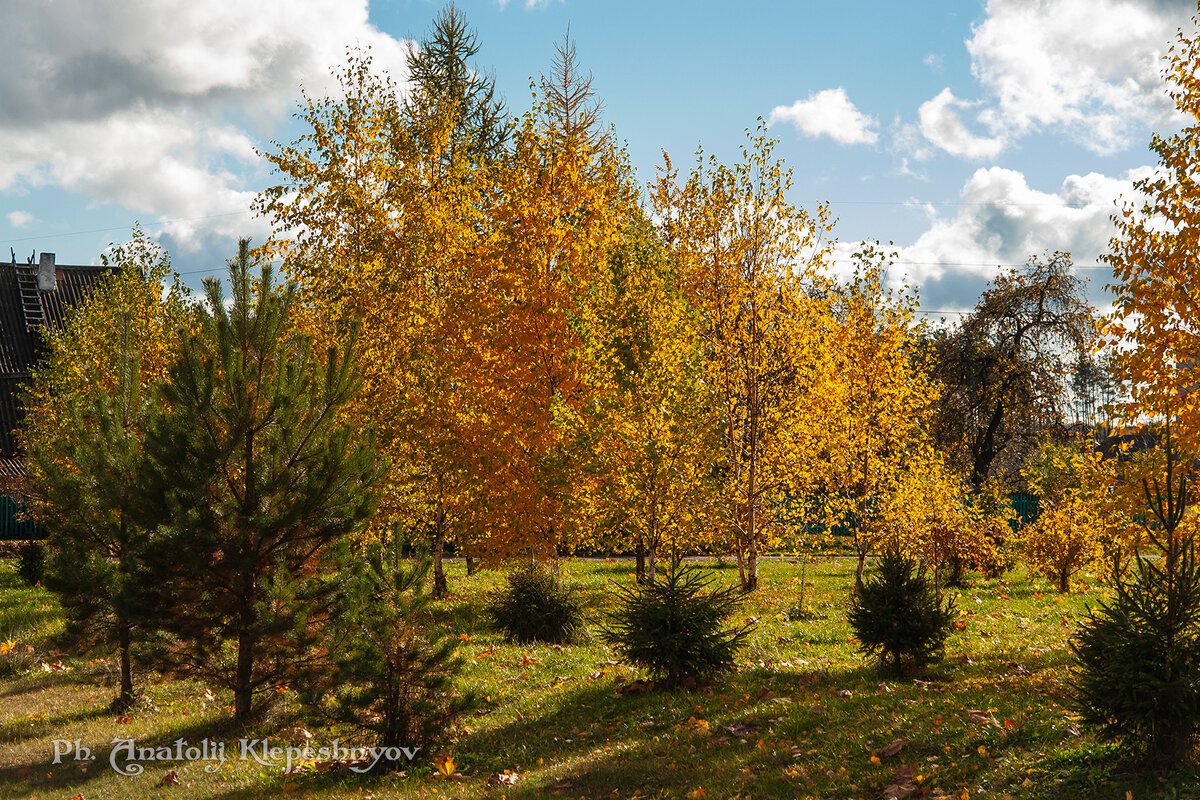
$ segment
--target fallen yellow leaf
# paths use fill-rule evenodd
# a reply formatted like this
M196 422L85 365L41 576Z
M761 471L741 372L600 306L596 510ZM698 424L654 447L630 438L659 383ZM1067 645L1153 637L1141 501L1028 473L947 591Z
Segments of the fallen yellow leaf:
M440 753L435 760L435 766L439 773L447 777L456 773L456 763L451 755L447 753Z

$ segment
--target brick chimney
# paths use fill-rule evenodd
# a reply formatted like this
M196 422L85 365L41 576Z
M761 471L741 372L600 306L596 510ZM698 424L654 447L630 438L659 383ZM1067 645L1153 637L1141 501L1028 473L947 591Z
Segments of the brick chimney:
M56 287L55 254L53 253L41 252L39 260L39 265L37 277L37 286L39 293L45 293L54 291Z

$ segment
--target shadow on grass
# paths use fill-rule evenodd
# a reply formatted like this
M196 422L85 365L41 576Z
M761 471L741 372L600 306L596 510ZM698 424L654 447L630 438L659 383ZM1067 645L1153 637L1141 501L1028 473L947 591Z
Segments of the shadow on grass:
M12 723L0 732L0 744L16 745L32 739L41 739L53 732L73 723L96 719L113 715L106 707L80 709L50 716L40 716L33 720L26 720L24 724L19 721Z
M787 747L763 746L764 741L777 739L781 714L796 728L813 728L827 718L799 705L789 706L754 699L754 689L767 674L780 684L798 681L798 675L748 672L710 694L654 691L617 697L611 683L582 688L568 697L552 712L512 723L459 741L464 752L493 753L520 741L508 762L481 763L479 773L545 762L561 768L506 793L509 798L544 798L552 788L567 794L630 796L634 794L687 793L705 783L710 797L754 787L755 796L789 796L795 792L782 770L792 760Z
M41 629L61 616L61 611L50 604L35 605L21 601L18 593L0 593L2 597L17 598L0 605L0 636L20 639L25 631Z
M0 699L14 699L22 696L60 687L84 685L104 687L110 683L115 687L116 684L106 680L106 676L95 668L85 667L58 671L26 672L15 677L0 678L6 684L0 690ZM114 697L116 692L114 687Z
M13 573L0 573L0 634L7 636L16 636L27 629L39 629L49 622L62 616L61 609L49 593L38 587L31 587Z
M114 749L111 741L101 745L90 746L92 761L76 761L72 751L63 756L59 764L52 763L54 753L52 749L47 752L45 761L0 767L0 796L25 797L55 791L78 793L89 784L111 772L110 757ZM242 734L244 727L225 719L170 728L157 734L136 738L136 747L172 747L179 738L193 745L206 739L212 741L226 741ZM46 719L47 726L109 715L108 711L101 709L94 712L90 709L82 714L77 713ZM171 769L186 762L154 761L143 766ZM263 787L258 787L255 791L241 796L261 796ZM126 761L118 757L116 766L127 767Z
M1081 797L1127 797L1129 792L1134 797L1190 798L1200 797L1200 770L1197 765L1183 766L1172 769L1142 767L1131 761L1129 752L1113 744L1100 745L1088 743L1081 746L1061 749L1042 763L1044 771L1036 781L1042 788L1038 796L1051 800L1077 800Z
M432 614L439 623L446 626L456 634L466 634L473 637L492 632L492 620L484 607L475 598L451 596L445 603L432 607Z
M544 762L561 770L516 786L507 797L543 798L561 777L564 794L652 794L662 791L688 792L697 788L697 775L715 775L718 787L732 794L753 783L766 796L790 796L794 788L783 770L793 759L783 740L835 723L843 709L831 700L837 687L875 685L879 679L866 667L818 677L820 698L791 703L784 695L812 678L812 673L746 670L712 692L652 691L618 696L611 680L579 687L558 699L547 711L462 737L456 746L465 769L477 777L509 768L522 772ZM878 702L864 693L844 702L854 704L850 719L867 712L856 707ZM763 687L779 693L780 701L758 691Z
M41 691L59 685L64 685L75 682L63 673L46 673L40 674L27 675L4 679L10 684L0 690L0 699L7 698L12 698Z

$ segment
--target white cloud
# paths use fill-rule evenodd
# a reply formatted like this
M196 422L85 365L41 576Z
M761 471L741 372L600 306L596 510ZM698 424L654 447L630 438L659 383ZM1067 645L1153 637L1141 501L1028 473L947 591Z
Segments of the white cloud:
M995 125L1022 133L1044 127L1059 129L1092 151L1105 155L1129 147L1132 133L1139 125L1160 123L1171 118L1173 107L1162 88L1162 59L1177 31L1197 9L1195 3L1127 0L989 0L986 19L974 28L966 47L972 58L972 71L994 99Z
M1107 156L1140 142L1146 128L1177 125L1178 115L1163 89L1162 57L1197 6L1183 0L988 0L983 21L974 26L966 44L973 74L983 89L979 101L962 100L946 89L920 107L919 132L928 144L965 159L993 158L1020 137L1041 131L1062 134L1094 153ZM893 150L920 161L932 152L916 138L911 123L893 125ZM972 133L962 119L966 109L977 109L973 118L987 133ZM924 63L936 69L937 60L928 56Z
M369 48L377 65L403 81L408 43L379 32L368 20L367 0L165 0L137 4L108 0L89 4L31 3L6 18L10 58L27 66L0 74L0 105L6 112L0 120L0 191L51 186L74 192L97 204L120 204L134 211L187 222L171 222L163 229L182 247L198 246L200 233L246 231L248 207L253 194L246 181L262 169L252 143L281 124L299 99L301 85L312 95L324 95L333 85L329 67L344 63L346 46Z
M1133 197L1133 181L1154 171L1149 167L1138 168L1116 178L1096 173L1068 176L1053 193L1031 188L1022 172L996 167L977 169L962 188L958 204L946 206L921 205L929 220L928 228L909 245L898 248L898 263L889 271L889 281L895 288L906 283L919 287L925 308L971 309L984 285L1004 266L1024 264L1030 256L1061 250L1071 253L1075 265L1097 265L1099 256L1106 251L1113 231L1108 219L1119 197ZM1087 269L1081 273L1092 278L1092 295L1096 301L1109 273L1104 269ZM837 259L842 260L859 247L857 243L840 244ZM839 262L839 272L849 268Z
M874 144L878 139L876 119L860 112L849 99L844 89L840 87L814 93L804 100L798 100L790 106L778 106L771 111L768 121L769 126L783 121L791 124L800 132L811 137L828 136L842 144Z
M976 105L956 98L948 87L932 99L921 105L918 111L919 129L926 140L952 155L970 159L993 158L1002 151L1006 143L1003 136L989 137L976 136L967 129L959 115L959 109L966 109Z
M15 210L8 213L7 217L10 227L17 229L25 228L32 224L35 220L33 214L23 210Z
M539 8L547 6L556 1L554 0L525 0L524 7L527 10L535 10ZM497 0L497 4L501 11L505 10L508 6L509 0ZM565 0L558 0L558 2L565 2Z

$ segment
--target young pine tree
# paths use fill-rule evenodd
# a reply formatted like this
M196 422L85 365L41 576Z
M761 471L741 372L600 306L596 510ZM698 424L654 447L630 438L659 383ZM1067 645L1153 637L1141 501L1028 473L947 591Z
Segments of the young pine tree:
M219 282L209 278L198 332L186 338L163 391L165 409L148 439L147 516L161 526L164 541L156 548L155 567L170 590L170 603L162 607L161 627L175 637L174 666L233 691L236 719L250 715L255 698L285 683L307 656L296 642L322 618L311 589L332 544L358 528L374 511L373 487L381 476L371 438L341 423L339 413L359 385L351 346L319 353L293 326L296 298L292 285L275 287L268 264L254 279L248 242L243 240L229 272L233 303L227 305Z

